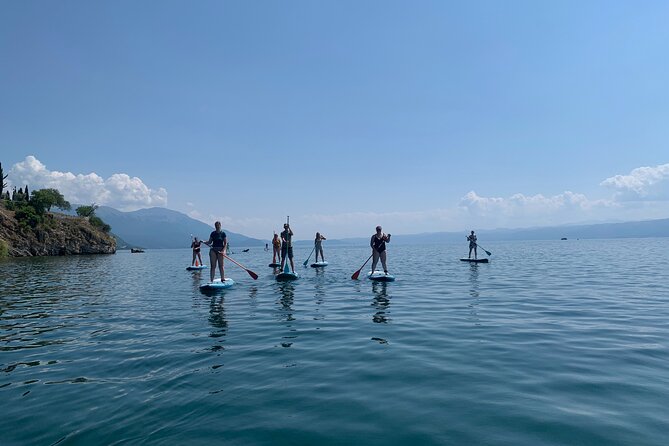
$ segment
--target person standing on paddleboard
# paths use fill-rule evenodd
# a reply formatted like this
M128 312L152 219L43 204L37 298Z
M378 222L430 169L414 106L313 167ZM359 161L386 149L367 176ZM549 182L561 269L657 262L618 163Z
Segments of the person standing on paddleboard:
M281 239L282 243L281 250L281 270L283 270L285 263L287 254L289 259L291 267L291 271L295 271L294 267L293 258L292 240L293 232L288 223L284 224L284 230L281 234Z
M277 258L280 262L281 256L281 240L276 232L274 232L273 239L272 238L273 254L273 258L272 263L275 264L277 263Z
M318 259L319 253L320 251L321 261L325 261L323 252L322 243L323 240L326 240L326 237L317 232L315 236L315 248L314 246L315 254L315 262L318 263Z
M227 234L221 230L221 223L217 220L215 223L215 230L211 233L208 242L203 242L211 248L209 253L211 266L210 273L210 281L213 282L214 280L216 265L218 264L221 277L221 281L225 281L224 270L224 257L227 247Z
M469 251L468 258L471 258L471 254L473 249L475 255L474 259L477 259L477 237L472 229L470 236L469 234L466 238L468 242L469 240Z
M192 265L190 266L202 266L203 264L201 256L201 245L202 241L195 237L191 245L191 247L193 251L192 260ZM196 258L199 259L199 265L195 265L196 259Z
M376 271L376 266L380 258L385 274L388 274L388 270L386 262L386 243L389 243L390 241L391 234L383 234L381 226L376 226L376 233L371 237L370 244L372 251L373 260L372 263L372 272Z

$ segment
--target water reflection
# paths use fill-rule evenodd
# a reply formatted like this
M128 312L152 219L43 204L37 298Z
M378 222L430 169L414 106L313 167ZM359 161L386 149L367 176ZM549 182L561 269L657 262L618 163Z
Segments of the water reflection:
M470 283L469 294L471 298L470 302L468 306L470 310L470 315L469 319L474 322L474 325L480 325L478 313L479 297L479 264L475 263L470 263L470 268L469 281Z
M377 311L373 316L373 323L386 323L390 320L389 313L390 297L387 293L387 288L388 284L385 282L372 282L372 289L374 296L371 306Z
M202 280L201 275L202 274L201 270L197 270L195 271L191 271L192 277L192 283L193 289L194 291L198 291Z
M223 345L225 336L226 336L228 328L228 323L225 316L224 299L223 297L217 297L215 296L211 298L210 305L209 316L208 320L212 328L212 330L209 336L217 341L215 343L210 350L217 351L224 349Z
M479 265L476 263L470 263L470 272L469 276L470 286L470 296L474 298L479 298Z
M279 319L286 322L286 326L288 329L288 334L282 337L281 346L287 348L291 346L297 337L297 330L293 327L293 323L296 319L293 315L293 310L292 306L294 302L295 289L293 283L289 282L281 282L277 284L280 292L280 296L277 302L279 305Z

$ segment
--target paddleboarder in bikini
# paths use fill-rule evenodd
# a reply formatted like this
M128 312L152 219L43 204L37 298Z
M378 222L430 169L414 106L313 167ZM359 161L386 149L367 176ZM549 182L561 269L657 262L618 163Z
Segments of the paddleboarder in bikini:
M272 263L275 264L277 263L277 258L278 258L280 262L281 256L281 240L276 232L275 232L273 236L272 242L273 250L273 258Z
M385 274L388 274L388 270L386 262L386 243L389 243L390 241L391 234L383 234L381 225L376 227L376 232L371 238L370 242L370 246L372 249L372 254L373 258L372 265L372 272L376 271L376 266L380 258Z
M471 258L471 254L473 249L475 257L474 258L476 261L477 257L477 237L472 229L470 236L469 234L466 238L468 242L469 240L469 251L468 258Z
M225 281L224 270L224 257L227 247L227 234L221 230L221 223L217 220L215 223L215 230L210 235L209 240L204 243L211 248L209 254L211 266L210 275L210 281L213 282L214 280L216 265L218 264L221 277L221 281Z

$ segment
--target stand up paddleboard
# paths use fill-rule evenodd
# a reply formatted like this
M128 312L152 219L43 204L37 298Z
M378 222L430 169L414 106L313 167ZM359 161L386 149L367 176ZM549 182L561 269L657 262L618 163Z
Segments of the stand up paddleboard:
M460 260L465 262L480 263L488 263L490 259L486 258L477 259L465 258L461 258Z
M235 284L234 280L230 278L226 278L223 282L221 279L214 279L214 281L206 283L200 286L200 290L207 291L226 289L231 287Z
M268 266L273 268L280 267L280 264L278 263L269 263L269 265Z
M289 271L287 272L283 272L276 275L276 280L279 281L291 281L296 280L299 278L298 274L297 274L293 272Z
M313 268L317 268L324 267L328 265L328 262L326 261L322 261L320 262L316 262L311 264L312 269Z
M280 273L276 275L276 280L279 281L292 281L298 279L299 277L295 272L291 271L287 263L284 267L284 270Z
M186 267L187 270L192 271L197 270L201 270L207 268L207 265L200 265L198 266L190 266Z
M373 281L386 282L391 282L395 280L395 277L390 274L387 274L381 271L376 271L372 272L369 272L367 275L368 278Z

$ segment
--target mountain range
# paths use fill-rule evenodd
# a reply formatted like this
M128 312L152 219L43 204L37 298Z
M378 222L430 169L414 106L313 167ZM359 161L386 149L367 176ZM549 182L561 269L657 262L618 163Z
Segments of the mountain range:
M129 212L123 212L110 207L101 206L95 211L97 215L112 228L111 232L116 235L119 249L134 247L138 247L154 249L171 248L189 248L191 241L191 235L206 240L215 228L180 212L164 208L155 207ZM232 247L241 247L264 246L266 241L253 238L229 231L223 228Z
M659 237L669 237L669 219L652 220L617 223L607 223L576 225L568 225L545 227L509 229L476 230L479 241L503 241L526 240L559 240L563 238L572 239L638 238ZM394 244L434 244L456 242L464 242L469 230L460 232L441 232L417 234L398 235L391 237ZM341 241L352 244L369 243L369 237L357 238L342 239Z
M153 249L168 248L182 248L190 246L191 235L207 239L213 227L177 211L157 207L128 212L122 212L110 207L102 206L97 209L96 214L112 227L112 233L117 236L118 248L140 247ZM480 241L523 240L558 240L562 238L575 239L669 237L669 219L664 219L617 223L607 223L510 229L476 230ZM429 244L451 242L462 242L469 231L460 232L441 232L417 234L393 235L393 244ZM232 247L247 247L264 246L268 241L253 238L224 229ZM329 238L328 244L368 244L369 237L359 237L334 240ZM295 245L311 245L313 240L297 240Z

